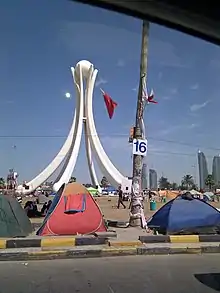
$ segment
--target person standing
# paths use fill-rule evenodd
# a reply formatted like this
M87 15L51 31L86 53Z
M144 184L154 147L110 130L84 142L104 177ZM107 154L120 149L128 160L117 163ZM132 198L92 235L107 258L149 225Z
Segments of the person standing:
M118 193L119 197L118 198L118 203L117 207L119 210L120 206L121 204L124 208L125 210L126 208L126 207L124 203L123 202L123 192L121 188L121 186L119 186Z

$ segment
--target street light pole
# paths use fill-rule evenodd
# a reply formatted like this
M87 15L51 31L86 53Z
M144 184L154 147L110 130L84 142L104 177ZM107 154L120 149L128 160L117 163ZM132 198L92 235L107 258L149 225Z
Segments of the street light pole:
M143 135L141 125L141 121L143 117L144 108L145 102L143 99L143 90L146 86L147 68L148 45L149 29L149 21L143 21L142 34L141 54L140 71L140 76L138 94L136 116L136 120L134 132L134 139L142 139ZM141 187L141 179L143 160L143 156L139 155L133 155L133 169L132 188L131 205L130 220L129 222L131 227L138 226L143 226L142 220L143 208L142 210L143 203L143 199Z

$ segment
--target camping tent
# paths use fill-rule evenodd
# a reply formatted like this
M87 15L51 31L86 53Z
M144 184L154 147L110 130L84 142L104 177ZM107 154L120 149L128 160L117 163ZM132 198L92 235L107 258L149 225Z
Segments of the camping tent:
M0 237L24 237L31 233L32 231L32 227L31 223L24 210L16 199L10 196L1 194L0 197Z
M92 196L98 196L99 194L99 193L98 189L96 189L92 187L88 187L87 189Z
M220 215L219 211L207 203L199 199L193 198L192 195L187 197L184 195L182 195L170 201L159 209L148 222L147 226L151 229L154 229L163 234L182 234L201 233L204 231L215 231L219 229L220 225Z
M203 194L198 191L194 189L191 190L187 192L191 193L189 194L196 195L200 195ZM185 193L188 191L183 192Z
M88 191L83 185L76 183L70 183L66 185L63 185L57 193L40 229L37 231L37 235L43 236L48 235L66 235L87 234L91 234L95 232L99 232L106 231L106 226L105 226L101 211L91 195Z
M214 201L214 193L212 192L205 192L203 195L203 199L206 201Z

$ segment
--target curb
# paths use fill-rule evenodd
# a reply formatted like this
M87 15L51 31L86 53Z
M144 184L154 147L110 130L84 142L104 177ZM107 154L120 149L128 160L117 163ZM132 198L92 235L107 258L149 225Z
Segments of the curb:
M108 243L109 246L112 247L134 247L134 248L136 247L143 246L143 242L142 244L141 241L121 241L109 240Z
M139 241L142 243L193 243L212 242L220 242L220 235L153 235L149 236L139 236Z
M220 242L220 235L175 235L171 236L167 235L159 235L139 236L139 240L135 241L119 241L110 239L118 236L115 232L105 232L103 233L95 233L95 235L64 237L66 236L47 237L25 238L0 239L0 252L2 248L3 249L24 248L47 248L68 247L72 247L92 245L107 245L110 247L134 247L134 248L142 246L144 244L148 244L152 243L156 244L171 243L201 243Z
M220 253L220 246L190 247L184 246L186 247L133 247L109 248L98 247L94 249L89 248L79 249L58 250L48 251L35 251L30 252L26 251L16 252L0 252L0 261L24 261L43 260L64 259L87 258L109 257L124 256L135 256L164 255L191 254Z
M107 224L108 227L123 228L127 228L129 226L129 222L125 221L110 220L106 220Z
M108 238L104 236L106 235L101 236L100 234L100 237L91 236L87 236L65 237L59 236L55 237L33 238L19 239L21 238L13 239L0 239L0 250L2 249L23 248L35 248L56 247L66 247L90 245L101 245L108 244Z

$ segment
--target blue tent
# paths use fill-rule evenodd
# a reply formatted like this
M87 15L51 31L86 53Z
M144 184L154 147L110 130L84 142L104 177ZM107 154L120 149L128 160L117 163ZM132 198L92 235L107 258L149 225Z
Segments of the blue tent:
M114 192L118 190L116 188L112 186L109 186L103 189L108 192Z
M216 209L207 203L199 199L196 199L191 196L186 196L182 195L177 197L166 204L158 210L148 222L148 228L157 230L160 234L177 234L182 233L186 234L190 233L198 233L202 232L202 229L213 228L217 228L219 231L220 223L220 212Z

